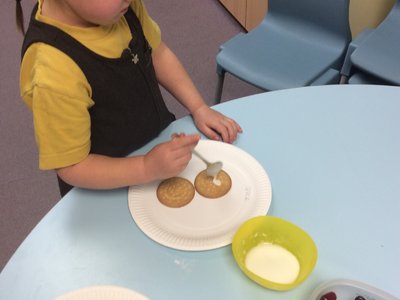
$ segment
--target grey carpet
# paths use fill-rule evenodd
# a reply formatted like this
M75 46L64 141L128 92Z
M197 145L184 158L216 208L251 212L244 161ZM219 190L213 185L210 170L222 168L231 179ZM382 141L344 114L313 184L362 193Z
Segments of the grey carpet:
M59 200L58 189L54 173L38 170L38 155L33 134L32 115L20 100L18 80L19 74L20 52L22 38L17 32L15 25L15 0L1 0L0 5L0 33L2 37L0 51L0 170L0 269L1 271L14 252L28 234L41 219ZM216 85L215 58L219 45L239 32L244 30L237 23L216 0L172 0L168 1L144 0L151 15L161 26L164 41L175 51L207 102L212 105ZM223 101L261 92L259 90L228 75L225 81ZM168 94L162 91L168 106L179 118L188 113ZM26 21L35 2L34 0L22 0Z

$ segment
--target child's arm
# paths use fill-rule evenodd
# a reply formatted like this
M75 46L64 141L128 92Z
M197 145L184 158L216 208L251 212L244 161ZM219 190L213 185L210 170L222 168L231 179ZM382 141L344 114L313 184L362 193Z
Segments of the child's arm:
M172 138L172 140L158 145L145 155L132 157L114 158L102 155L90 154L82 161L74 165L58 169L57 174L66 182L71 185L79 187L95 189L109 189L147 183L159 179L163 179L175 176L181 172L187 165L191 159L192 151L200 139L200 135L180 135Z
M226 142L232 142L237 138L237 133L242 131L240 127L235 121L208 107L179 60L169 48L162 42L157 48L153 50L153 63L159 83L164 87L189 110L193 117L196 125L205 135L212 139L217 140L221 137Z

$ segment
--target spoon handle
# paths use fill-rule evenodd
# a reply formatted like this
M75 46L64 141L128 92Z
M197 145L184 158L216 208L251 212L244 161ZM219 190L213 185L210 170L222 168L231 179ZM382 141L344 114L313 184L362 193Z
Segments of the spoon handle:
M207 166L211 164L200 154L195 150L193 150L192 153L202 160Z

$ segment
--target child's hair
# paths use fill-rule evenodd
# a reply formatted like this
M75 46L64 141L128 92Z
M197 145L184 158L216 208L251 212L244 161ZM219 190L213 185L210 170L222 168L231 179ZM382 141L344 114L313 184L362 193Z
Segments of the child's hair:
M22 7L21 2L21 0L16 0L16 21L18 30L24 35L25 35L24 19Z

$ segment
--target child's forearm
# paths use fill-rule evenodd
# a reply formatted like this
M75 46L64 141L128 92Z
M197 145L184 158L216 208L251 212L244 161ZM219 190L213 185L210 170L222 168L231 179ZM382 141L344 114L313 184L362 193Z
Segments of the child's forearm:
M202 106L206 105L202 97L192 81L190 77L174 53L162 42L159 47L153 51L153 60L157 78L160 84L165 88L183 105L193 114L198 109Z
M192 152L201 137L197 133L190 135L181 135L174 137L169 141L157 145L149 151L146 155L120 158L116 158L94 154L90 154L82 161L74 165L58 169L57 174L67 183L73 186L94 189L110 189L147 183L155 180L168 178L177 175L186 167L190 160Z
M105 156L93 154L89 154L85 159L77 164L63 168L57 170L57 174L66 182L74 186L93 189L110 189L145 183L154 180L154 179L149 176L144 167L144 156L117 158L113 158Z
M219 140L222 136L222 140L230 143L236 140L237 133L242 131L239 125L233 120L227 117L222 114L210 109L202 97L182 65L178 59L170 49L165 44L161 42L160 46L153 51L153 60L157 78L160 84L165 88L182 104L187 108L192 115L198 129L208 137L215 140Z

